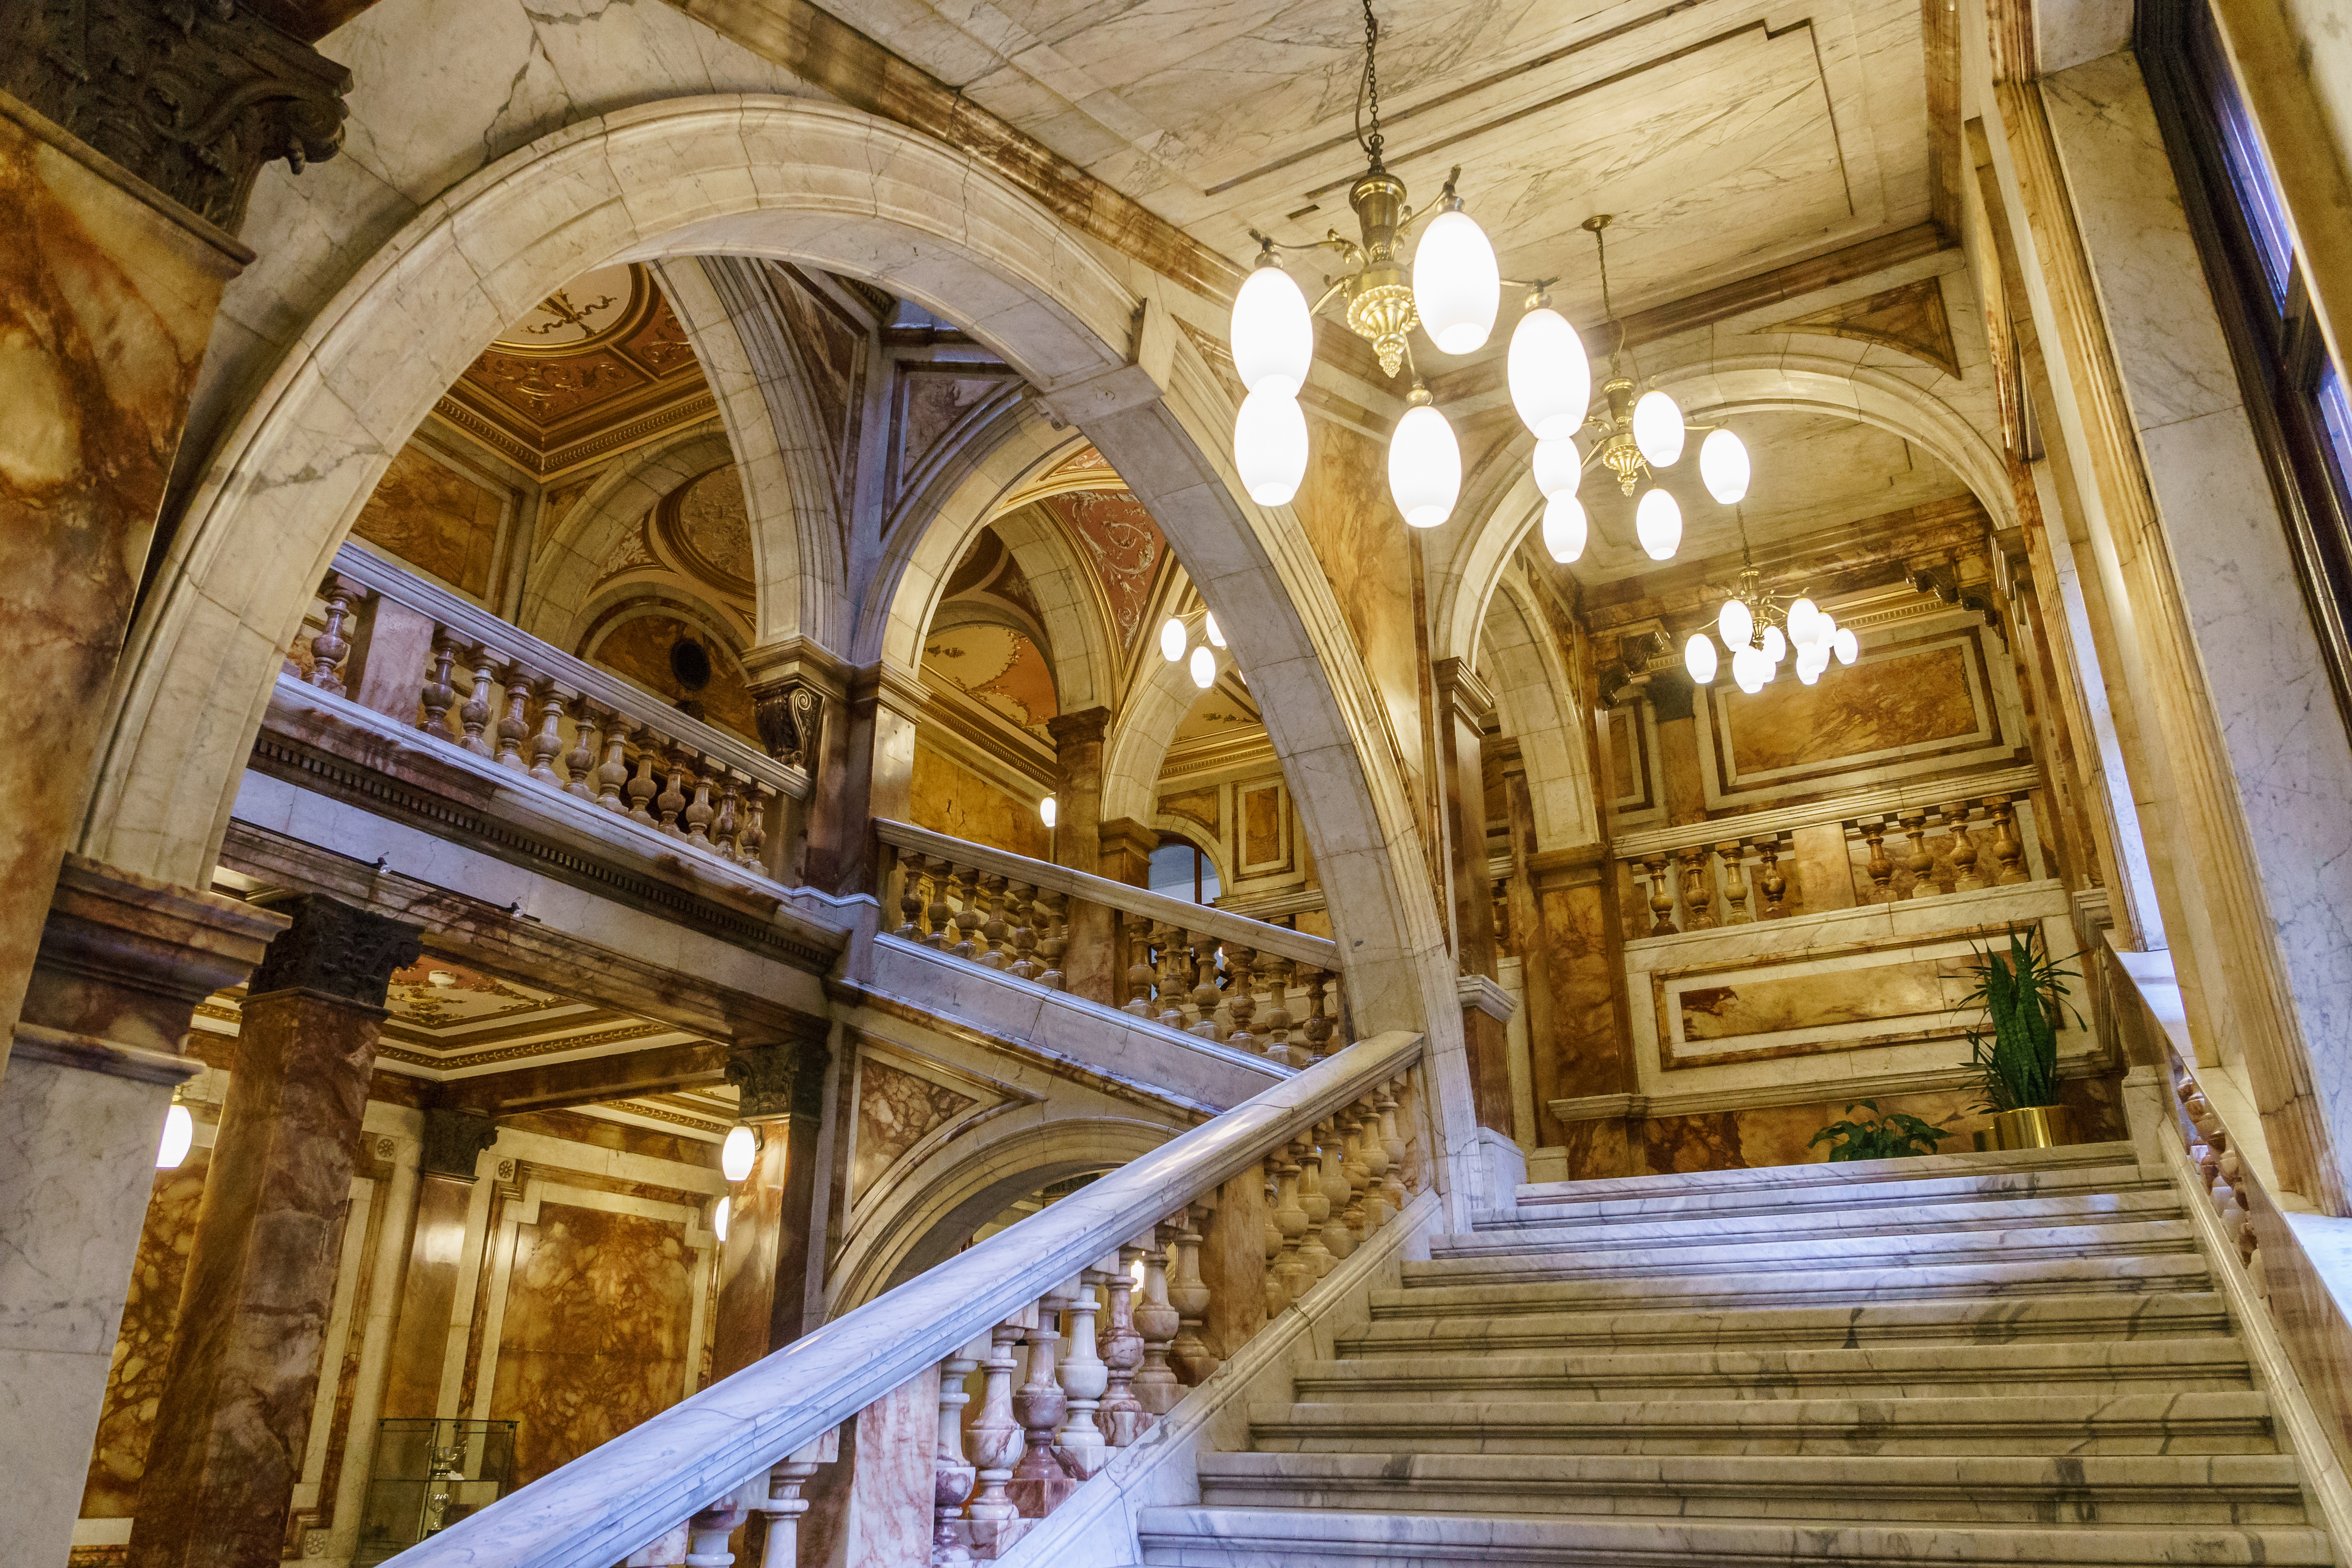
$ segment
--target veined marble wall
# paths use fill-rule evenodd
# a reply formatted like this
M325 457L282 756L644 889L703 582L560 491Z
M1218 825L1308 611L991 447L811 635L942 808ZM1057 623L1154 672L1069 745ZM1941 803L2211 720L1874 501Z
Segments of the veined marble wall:
M1039 859L1050 859L1051 837L1034 807L1016 799L919 739L915 751L912 783L912 810L914 825Z

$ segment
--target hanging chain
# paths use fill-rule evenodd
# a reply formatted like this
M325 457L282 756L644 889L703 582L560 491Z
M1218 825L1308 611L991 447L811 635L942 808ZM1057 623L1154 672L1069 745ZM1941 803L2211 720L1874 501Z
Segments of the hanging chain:
M1380 28L1370 0L1362 0L1365 28L1365 59L1357 103L1356 126L1357 139L1367 154L1373 171L1382 170L1381 151L1384 142L1379 121L1379 88L1376 65L1376 49ZM1364 129L1367 102L1370 110L1370 131L1368 136Z

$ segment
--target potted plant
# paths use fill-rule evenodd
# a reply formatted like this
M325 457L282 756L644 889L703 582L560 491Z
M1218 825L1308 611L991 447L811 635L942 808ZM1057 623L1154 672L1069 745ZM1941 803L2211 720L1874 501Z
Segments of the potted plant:
M2070 1113L2059 1101L2056 1036L2067 980L2079 977L2052 958L2037 927L2010 930L2008 952L1979 949L1980 963L1970 967L1979 983L1966 1001L1982 1006L1985 1023L1969 1032L1973 1066L1979 1073L1984 1110L1992 1115L1993 1147L2002 1150L2048 1148L2072 1142Z
M1882 1113L1875 1100L1867 1100L1845 1105L1844 1112L1850 1119L1858 1105L1872 1113L1868 1119L1842 1121L1822 1126L1809 1142L1808 1148L1828 1142L1831 1145L1827 1159L1832 1163L1911 1157L1937 1153L1937 1143L1954 1133L1904 1112Z

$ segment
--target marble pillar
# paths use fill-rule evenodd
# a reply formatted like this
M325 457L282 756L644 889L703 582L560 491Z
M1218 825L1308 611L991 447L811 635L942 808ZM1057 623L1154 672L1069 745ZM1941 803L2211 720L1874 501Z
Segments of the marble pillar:
M352 1173L390 974L420 955L417 930L319 894L289 900L293 925L271 943L243 1005L236 1058L214 1150L127 1560L137 1568L257 1568L278 1563L314 1405Z
M1645 691L1655 724L1657 781L1670 826L1703 821L1706 816L1704 773L1698 745L1696 690L1686 678L1676 671L1652 676Z
M1057 820L1053 834L1055 862L1080 871L1099 874L1102 861L1101 802L1105 738L1111 715L1109 709L1098 707L1056 716L1047 721L1057 752ZM1115 1006L1123 998L1118 994L1125 965L1117 964L1114 910L1081 900L1069 910L1069 943L1063 961L1066 989L1073 994Z
M837 774L829 764L806 806L804 868L806 884L823 890L845 894L875 889L877 843L870 826L875 816L910 822L916 726L928 700L917 678L887 662L854 672L842 710L841 740Z
M131 876L70 854L63 858L15 1038L19 1057L0 1087L0 1471L9 1478L9 1553L29 1563L64 1563L79 1506L121 1317L152 1184L155 1148L173 1089L201 1066L180 1051L195 1005L213 991L243 982L287 919L233 900Z
M1488 854L1482 754L1484 722L1496 708L1493 696L1463 659L1444 659L1433 666L1440 702L1439 725L1441 805L1445 820L1457 964L1462 974L1494 978L1497 949ZM1465 1006L1462 1015L1477 1124L1509 1140L1513 1131L1507 1024L1486 1009Z
M1219 1186L1203 1233L1199 1262L1201 1275L1210 1292L1202 1333L1213 1354L1230 1361L1266 1322L1265 1233L1269 1207L1262 1172L1254 1166Z
M840 825L834 806L852 783L849 752L853 728L848 720L849 671L834 655L803 637L750 650L743 660L762 744L777 761L806 770L813 786L807 801L778 805L782 816L771 833L772 868L788 880L815 879L808 873L819 848L831 846ZM827 875L831 875L830 847L825 849Z
M253 256L222 229L184 210L16 98L0 94L0 653L11 673L11 694L0 727L0 1069L41 939L60 861L83 798L92 752L107 721L110 686L221 290Z
M821 1258L815 1202L817 1153L829 1052L821 1036L803 1040L748 1047L736 1052L726 1069L740 1098L740 1119L760 1132L761 1145L752 1173L733 1190L714 1327L712 1375L715 1381L740 1370L803 1335L821 1316L821 1293L813 1288L812 1265Z
M1606 844L1595 844L1535 853L1525 862L1533 927L1521 947L1529 1011L1530 1074L1539 1136L1544 1145L1565 1147L1571 1179L1640 1173L1622 1121L1562 1123L1550 1110L1552 1100L1639 1091L1623 973L1623 929L1607 882L1611 863Z
M1098 827L1098 875L1139 889L1149 887L1150 857L1159 841L1158 831L1130 817L1102 820ZM1111 935L1105 995L1070 986L1074 993L1117 1006L1126 1001L1125 976L1137 961L1140 932L1134 921L1116 921ZM1065 971L1068 973L1070 960L1065 955Z
M458 1314L462 1285L478 1271L478 1259L467 1256L467 1243L480 1152L495 1142L496 1126L488 1116L439 1108L425 1110L418 1163L418 1187L386 1369L381 1415L387 1418L424 1418L457 1415L457 1407L443 1408L442 1394L448 1379L449 1343Z

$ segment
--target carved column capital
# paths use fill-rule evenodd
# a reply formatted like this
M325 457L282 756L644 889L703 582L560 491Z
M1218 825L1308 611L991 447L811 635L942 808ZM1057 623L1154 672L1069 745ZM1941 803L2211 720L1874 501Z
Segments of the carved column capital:
M333 156L342 144L350 73L236 0L30 0L0 11L0 90L11 94L174 201L231 234L240 226L253 185L263 163L284 157L296 170Z
M831 1053L822 1039L813 1038L739 1048L730 1058L725 1068L726 1079L739 1089L740 1118L746 1121L780 1120L787 1117L822 1119L824 1081Z
M470 1182L476 1178L478 1154L495 1142L498 1131L491 1117L476 1111L435 1108L425 1110L419 1164L423 1173Z
M1105 741L1113 714L1108 708L1098 706L1054 716L1046 720L1046 727L1059 752L1066 757L1073 749L1089 744L1099 745Z
M277 991L297 989L320 994L371 1009L382 1009L392 973L416 961L421 952L421 932L415 927L320 894L305 894L274 907L293 918L292 927L273 940L248 985L248 998Z

